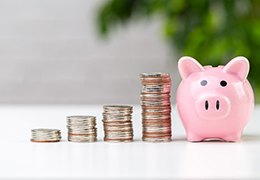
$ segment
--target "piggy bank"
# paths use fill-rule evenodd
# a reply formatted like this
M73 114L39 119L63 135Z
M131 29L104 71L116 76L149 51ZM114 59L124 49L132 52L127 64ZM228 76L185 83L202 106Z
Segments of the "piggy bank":
M216 139L224 141L233 142L240 140L242 132L249 119L254 107L254 96L252 88L247 78L249 71L249 61L244 57L236 57L224 66L213 67L211 66L203 66L192 57L182 57L178 63L178 67L182 80L177 90L176 103L178 112L186 131L186 136L188 141L201 141L213 139Z

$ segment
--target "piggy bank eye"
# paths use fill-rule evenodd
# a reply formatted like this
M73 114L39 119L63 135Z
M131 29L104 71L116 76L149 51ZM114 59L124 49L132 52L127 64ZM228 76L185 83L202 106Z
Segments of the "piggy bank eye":
M207 85L207 81L205 80L203 80L199 83L203 86L206 86Z
M227 82L223 80L220 82L220 84L223 88L224 87L227 85Z

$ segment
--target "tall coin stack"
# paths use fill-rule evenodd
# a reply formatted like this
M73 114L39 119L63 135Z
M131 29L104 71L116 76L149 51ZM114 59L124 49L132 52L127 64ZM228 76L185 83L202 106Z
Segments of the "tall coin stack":
M97 134L96 121L96 117L94 116L68 116L67 119L68 137L68 141L77 142L93 142L97 141Z
M31 131L32 137L31 141L34 142L59 142L61 139L61 134L60 130L56 129L32 129Z
M133 141L133 137L132 118L132 113L133 109L132 106L118 105L106 105L102 107L104 110L103 115L104 135L105 133L104 141L111 142L129 142Z
M165 73L140 73L140 78L142 85L141 95L140 95L142 110L143 137L143 141L156 142L166 142L171 141L171 135L172 137L171 128L171 104L170 100L171 84L171 79L169 74Z

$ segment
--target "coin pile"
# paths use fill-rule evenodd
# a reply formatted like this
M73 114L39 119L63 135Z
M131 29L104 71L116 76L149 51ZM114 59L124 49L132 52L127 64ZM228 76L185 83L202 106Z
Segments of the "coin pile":
M140 95L142 110L143 137L143 141L156 142L166 142L171 141L171 104L170 100L171 84L171 79L169 74L165 73L140 73L140 78L142 85L141 95Z
M133 137L132 118L132 113L133 109L132 106L118 105L106 105L102 107L104 110L103 115L104 135L105 133L104 141L113 142L129 142L133 141Z
M96 117L94 116L68 116L67 119L68 137L68 141L77 142L93 142L97 141L97 134L96 121Z
M34 142L59 142L61 139L61 135L60 130L56 129L32 129L31 132L32 137L31 141Z

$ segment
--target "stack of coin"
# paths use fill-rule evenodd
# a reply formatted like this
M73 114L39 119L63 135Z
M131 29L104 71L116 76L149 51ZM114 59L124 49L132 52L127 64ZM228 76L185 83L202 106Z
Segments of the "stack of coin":
M59 142L61 139L61 135L60 130L56 129L32 129L31 131L32 137L31 141L34 142Z
M97 134L96 121L96 117L94 116L68 116L67 119L68 137L68 141L77 142L93 142L97 141Z
M106 105L102 107L104 108L103 116L104 134L105 134L104 141L113 142L129 142L133 141L133 137L132 118L132 106L118 105Z
M171 84L171 79L169 74L165 73L140 73L140 78L142 85L142 89L140 97L141 101L142 111L143 137L143 141L156 142L166 142L171 141L171 104L170 100Z

